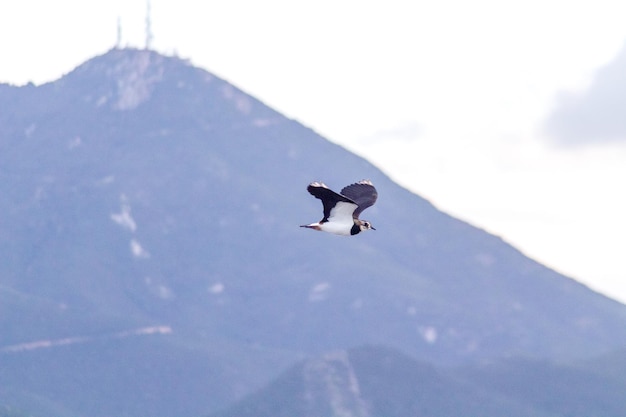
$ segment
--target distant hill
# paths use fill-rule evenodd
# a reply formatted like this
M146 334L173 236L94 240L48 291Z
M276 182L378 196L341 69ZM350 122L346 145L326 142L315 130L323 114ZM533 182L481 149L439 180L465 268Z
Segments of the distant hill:
M607 376L605 372L584 368L579 364L556 364L543 360L517 358L452 369L423 363L390 349L370 346L335 352L303 361L285 372L271 384L223 411L209 417L279 417L302 416L402 417L427 415L433 417L498 417L502 416L539 417L585 417L590 416L621 417L626 409L626 380Z
M283 371L308 358L365 345L385 346L429 366L469 365L478 361L520 356L553 360L587 358L626 347L626 307L528 258L499 238L439 211L426 200L398 186L373 165L275 111L221 79L182 60L145 50L114 49L81 65L57 81L39 86L0 86L0 253L6 254L0 264L0 404L40 416L72 417L201 415L224 409L273 381ZM302 229L298 225L321 219L321 205L306 192L308 182L321 179L336 189L363 178L371 179L379 191L379 202L363 214L378 229L349 239Z

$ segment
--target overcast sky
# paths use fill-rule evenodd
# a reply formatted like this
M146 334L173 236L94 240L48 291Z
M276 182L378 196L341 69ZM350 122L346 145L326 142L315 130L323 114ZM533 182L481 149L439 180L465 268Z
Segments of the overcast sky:
M591 0L463 1L459 0L414 2L393 0L382 2L327 0L301 2L284 0L209 2L186 0L151 0L152 47L162 53L178 55L222 77L276 109L372 161L396 181L433 202L439 208L498 235L541 262L626 303L626 119L626 8L621 1ZM19 84L53 81L91 57L105 52L118 42L118 20L121 24L121 46L145 46L146 1L22 0L0 5L0 82Z

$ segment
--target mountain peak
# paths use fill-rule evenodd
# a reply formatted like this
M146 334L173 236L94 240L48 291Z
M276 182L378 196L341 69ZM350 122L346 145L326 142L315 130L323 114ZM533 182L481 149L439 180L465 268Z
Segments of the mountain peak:
M151 50L131 49L111 49L106 53L90 60L78 67L64 78L67 82L77 81L83 84L88 82L91 88L101 86L98 90L99 95L94 99L97 107L106 105L113 109L122 111L135 109L150 99L157 84L165 81L166 74L171 72L176 68L188 67L188 63L178 58L164 56Z
M128 110L133 109L150 98L154 84L162 82L164 74L164 57L150 51L136 51L114 50L109 53L111 59L115 60L115 64L105 67L106 75L113 78L117 81L117 91L112 102L113 109L121 110Z
M162 55L156 51L141 49L112 49L104 54L91 59L78 67L57 82L64 95L68 95L67 86L75 94L77 99L101 110L106 109L114 111L134 111L154 101L154 106L149 106L145 111L157 120L175 120L177 124L186 119L191 125L199 120L205 125L238 119L242 116L253 126L263 127L275 124L285 118L266 106L258 100L225 81L205 70L192 65L186 60L176 57Z
M102 54L94 57L81 64L67 75L80 74L90 74L93 76L101 76L117 78L120 77L127 77L133 75L141 75L152 74L160 72L162 76L166 66L172 67L176 66L185 67L190 67L189 62L177 57L163 55L156 51L144 49L126 48L113 48Z

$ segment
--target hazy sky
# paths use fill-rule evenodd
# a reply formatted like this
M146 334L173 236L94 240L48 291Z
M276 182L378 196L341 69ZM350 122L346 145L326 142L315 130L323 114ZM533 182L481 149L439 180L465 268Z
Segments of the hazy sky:
M396 181L433 202L439 208L498 235L536 259L626 303L626 26L624 22L626 7L622 1L593 0L447 1L342 1L232 0L228 1L152 0L152 48L166 54L176 54L222 77L276 109L372 161ZM52 81L86 60L115 46L120 20L122 46L144 47L146 1L20 0L0 5L0 81L16 84Z

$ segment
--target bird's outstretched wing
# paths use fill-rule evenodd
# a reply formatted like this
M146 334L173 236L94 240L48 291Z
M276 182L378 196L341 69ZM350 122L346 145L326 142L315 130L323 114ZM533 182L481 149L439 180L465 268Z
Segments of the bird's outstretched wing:
M346 196L337 193L328 188L324 183L314 182L307 187L307 191L312 195L322 201L324 217L319 223L327 222L329 217L331 216L331 210L336 207L338 202L348 203L355 206L353 208L358 210L358 204ZM352 207L340 204L337 208L341 207L342 212L346 209L352 212Z
M376 189L369 180L363 180L345 187L341 191L341 195L351 200L357 204L358 208L354 211L353 216L356 220L362 211L371 206L376 202L378 195Z

